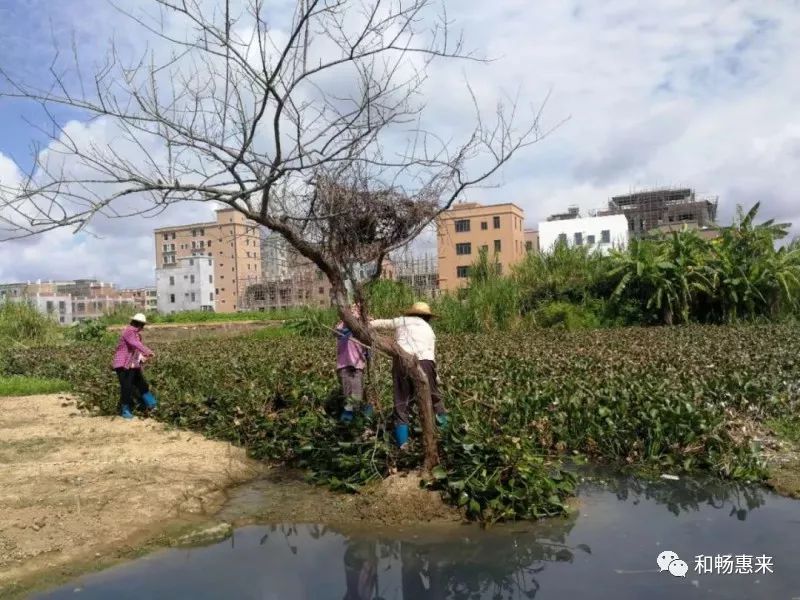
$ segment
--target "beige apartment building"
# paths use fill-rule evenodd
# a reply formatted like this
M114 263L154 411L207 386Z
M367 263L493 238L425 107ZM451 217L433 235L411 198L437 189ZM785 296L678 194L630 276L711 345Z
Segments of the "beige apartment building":
M442 213L437 221L437 236L439 289L443 291L455 290L465 285L468 281L470 267L477 260L481 249L485 249L491 259L496 255L499 261L502 274L509 272L511 266L522 259L526 252L523 209L512 203L499 204L487 206L476 203L461 203Z
M261 235L258 225L249 221L238 211L229 208L216 211L216 221L156 229L154 233L156 248L156 269L168 269L178 266L180 258L201 257L214 257L214 303L216 312L233 312L242 308L243 300L247 287L261 281Z

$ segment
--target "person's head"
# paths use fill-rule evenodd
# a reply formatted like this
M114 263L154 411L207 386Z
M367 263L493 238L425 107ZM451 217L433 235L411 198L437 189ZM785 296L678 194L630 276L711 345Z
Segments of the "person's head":
M146 324L146 316L142 313L137 313L131 318L130 325L140 330L144 328Z
M413 316L421 318L427 322L428 322L436 316L432 312L429 306L426 302L415 302L405 313L406 316Z

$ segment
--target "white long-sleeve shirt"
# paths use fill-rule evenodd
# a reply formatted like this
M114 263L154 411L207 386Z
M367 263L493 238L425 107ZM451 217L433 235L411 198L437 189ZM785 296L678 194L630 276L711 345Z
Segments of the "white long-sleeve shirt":
M435 361L435 344L436 336L430 325L423 318L412 316L404 316L392 319L381 319L370 321L370 327L377 329L395 329L395 340L402 349L416 356L418 360L426 360Z

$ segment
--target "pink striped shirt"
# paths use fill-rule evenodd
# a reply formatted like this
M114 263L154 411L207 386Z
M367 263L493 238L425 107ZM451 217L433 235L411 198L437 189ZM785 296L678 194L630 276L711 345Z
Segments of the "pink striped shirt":
M125 328L120 336L115 352L112 365L114 369L121 368L138 368L140 365L139 359L141 355L149 356L154 353L142 343L140 332L134 327L129 325Z

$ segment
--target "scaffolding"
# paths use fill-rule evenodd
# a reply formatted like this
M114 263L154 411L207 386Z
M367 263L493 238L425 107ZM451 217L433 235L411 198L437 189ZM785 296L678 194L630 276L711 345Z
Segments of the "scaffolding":
M415 297L428 298L435 298L439 292L438 278L439 279L437 257L426 255L418 257L410 256L392 261L395 279L411 288Z
M661 188L612 197L606 209L597 211L596 216L603 216L623 214L628 221L629 233L632 237L642 237L676 230L686 226L693 229L706 229L715 225L719 197L698 197L693 189L687 188Z

